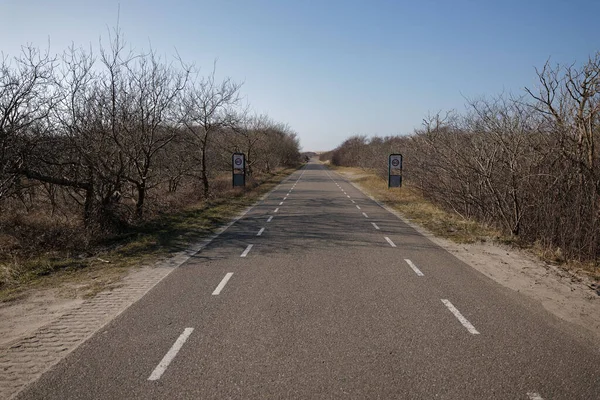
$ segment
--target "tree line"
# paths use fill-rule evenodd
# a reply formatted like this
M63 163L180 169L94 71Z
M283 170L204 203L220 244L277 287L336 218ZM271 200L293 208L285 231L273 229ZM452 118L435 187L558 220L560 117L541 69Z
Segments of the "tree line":
M523 95L517 97L504 95L469 102L466 112L437 113L424 119L422 127L409 135L381 137L353 136L322 157L337 165L374 169L383 178L387 173L387 155L396 152L404 154L404 176L410 184L421 190L425 197L450 211L498 228L525 243L536 244L553 251L558 257L595 262L600 259L600 173L598 141L600 134L600 52L582 65L554 65L548 62L537 71L538 81L534 86L526 88Z
M165 206L166 199L196 200L209 198L224 187L223 181L231 169L231 154L238 151L246 154L249 179L300 163L299 142L295 134L286 124L275 122L267 116L253 116L241 97L241 84L229 78L218 80L214 72L202 76L196 69L179 58L167 59L153 51L137 52L128 47L119 29L111 33L107 44L100 44L98 52L87 48L73 46L57 56L31 46L23 46L21 54L12 57L2 54L0 61L0 216L0 235L10 225L7 220L16 215L42 213L46 219L55 216L83 226L89 231L110 231L143 219L149 211Z

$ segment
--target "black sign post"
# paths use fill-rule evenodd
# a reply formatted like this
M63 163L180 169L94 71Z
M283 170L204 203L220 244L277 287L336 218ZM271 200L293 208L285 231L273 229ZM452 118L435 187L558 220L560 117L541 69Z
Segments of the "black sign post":
M388 188L395 187L402 187L402 168L403 158L401 154L390 154L388 162Z
M242 153L233 153L232 158L232 179L233 187L239 186L244 187L245 185L246 170L245 159L245 155Z

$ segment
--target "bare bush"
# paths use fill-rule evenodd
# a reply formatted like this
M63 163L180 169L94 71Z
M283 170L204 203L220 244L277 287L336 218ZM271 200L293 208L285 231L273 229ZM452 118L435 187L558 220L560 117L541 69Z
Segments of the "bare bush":
M57 57L30 47L24 47L21 55L13 59L3 55L0 61L0 234L3 243L10 244L11 251L24 254L50 248L67 249L71 237L82 237L77 243L85 245L91 237L99 238L130 227L159 212L167 212L229 189L232 151L245 151L249 160L251 172L257 176L299 163L299 144L295 134L287 126L273 122L267 116L260 120L247 118L248 109L241 104L240 84L230 79L216 80L214 71L204 78L178 58L169 60L158 57L154 51L136 52L128 48L121 31L117 28L109 34L109 41L101 45L97 54L92 50L73 46ZM35 241L36 227L47 233L36 235L45 240L43 245ZM10 255L1 253L0 261Z
M22 48L21 55L12 59L2 54L0 61L0 207L4 198L11 196L19 195L20 185L20 173L24 164L30 156L31 148L36 145L35 135L41 133L45 133L50 127L48 123L48 117L55 104L56 96L53 90L56 60L50 56L48 52L43 52L30 46Z
M439 113L425 118L423 127L409 136L384 138L355 136L347 140L328 155L333 164L375 169L381 175L387 174L387 155L394 152L405 153L405 177L422 191L427 198L465 218L472 218L501 229L524 243L539 243L568 258L596 261L600 258L600 177L598 141L600 130L600 53L581 66L551 66L548 62L538 74L539 83L536 89L525 89L529 97L513 98L501 96L494 99L471 101L467 114Z

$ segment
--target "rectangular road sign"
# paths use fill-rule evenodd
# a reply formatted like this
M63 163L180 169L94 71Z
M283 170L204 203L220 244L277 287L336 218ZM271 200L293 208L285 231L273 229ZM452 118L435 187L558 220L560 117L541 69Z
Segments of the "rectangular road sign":
M245 168L245 155L242 153L232 153L232 182L234 187L239 186L245 186L246 169Z
M388 162L388 187L402 187L402 170L403 158L401 154L390 154Z

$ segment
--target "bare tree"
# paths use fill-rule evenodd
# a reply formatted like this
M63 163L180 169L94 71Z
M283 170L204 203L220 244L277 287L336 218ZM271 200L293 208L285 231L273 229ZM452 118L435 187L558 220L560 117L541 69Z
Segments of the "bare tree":
M559 65L551 66L548 61L540 72L538 71L539 84L537 90L525 89L535 102L530 106L545 117L548 142L556 142L556 149L574 171L577 178L576 198L571 199L570 209L577 209L573 219L578 222L571 232L575 237L570 241L577 241L583 247L580 251L589 254L597 254L600 250L600 169L598 163L599 153L596 145L600 134L600 51L579 68L574 65L563 67Z
M559 66L552 67L548 61L541 71L537 71L540 84L536 93L526 87L526 91L537 101L532 106L538 111L547 117L555 126L556 132L560 135L561 149L564 155L578 166L581 179L588 178L593 186L596 193L600 195L600 177L597 166L598 160L596 145L600 112L600 51L581 68L570 66L563 68Z
M296 136L289 128L271 121L259 127L246 122L247 111L241 104L240 85L229 78L217 83L214 69L209 77L198 77L191 83L190 68L177 59L171 62L152 51L138 52L128 47L119 28L109 32L107 43L100 42L99 52L73 45L61 55L53 57L32 47L24 47L21 55L14 59L1 55L0 65L0 231L14 237L23 232L34 232L40 216L68 238L82 238L77 243L85 246L97 237L128 229L130 224L152 216L152 212L188 205L200 186L205 196L215 194L219 180L223 189L232 149L247 152L252 171L259 175L266 170L293 162L299 147ZM30 250L37 251L36 240L27 240ZM22 226L25 218L32 229L15 229Z
M206 198L210 192L210 173L208 165L208 152L212 143L213 136L224 130L237 126L243 114L240 109L240 89L242 85L227 78L220 82L216 82L215 75L215 68L210 75L192 82L185 94L183 105L183 123L190 138L190 143L193 147L194 153L194 158L198 160L200 165L200 175L203 188L203 194ZM196 149L199 154L195 153Z
M124 107L127 111L124 116L123 127L123 139L118 143L120 150L125 156L129 165L134 166L126 173L126 179L135 186L137 192L136 207L136 214L138 218L142 217L145 198L150 185L158 185L157 175L153 169L155 158L174 138L178 132L177 128L180 121L178 116L177 109L189 77L189 68L184 68L177 70L159 60L153 51L147 55L136 57L135 62L126 64L128 74L126 90L128 94Z
M428 199L464 218L471 218L496 227L526 243L538 243L564 257L597 262L600 258L600 153L597 142L600 138L600 52L581 66L551 66L549 62L538 72L539 84L535 90L527 89L528 98L513 98L502 95L490 100L470 101L468 112L462 115L438 113L425 118L423 129L415 131L413 135L393 144L390 138L371 138L351 137L331 153L332 163L382 170L381 163L392 148L406 154L405 176L410 184L419 188Z
M49 130L48 117L56 102L56 95L53 89L56 60L50 56L48 51L44 52L31 46L22 47L22 54L12 60L2 54L0 61L0 201L12 191L17 183L19 174L25 167L31 148L36 145L35 133Z

